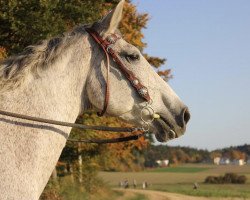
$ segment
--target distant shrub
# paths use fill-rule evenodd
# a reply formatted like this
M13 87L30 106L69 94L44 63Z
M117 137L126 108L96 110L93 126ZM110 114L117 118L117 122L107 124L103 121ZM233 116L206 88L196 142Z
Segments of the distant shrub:
M237 182L239 184L245 184L247 180L247 177L244 175L242 175L238 177Z
M223 182L226 183L237 183L238 175L234 173L226 173L223 178Z
M216 178L215 176L210 176L206 177L206 178L204 182L206 183L210 183L213 184L217 183Z
M244 175L242 175L240 176L234 173L227 173L223 176L210 176L206 177L205 181L204 181L205 183L214 184L228 184L226 183L231 184L245 184L247 180L247 177Z

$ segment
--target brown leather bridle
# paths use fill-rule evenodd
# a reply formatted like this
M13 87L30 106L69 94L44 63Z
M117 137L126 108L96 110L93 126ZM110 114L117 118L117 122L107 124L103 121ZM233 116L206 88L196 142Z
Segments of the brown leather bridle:
M116 62L120 70L131 84L136 91L139 95L141 97L147 102L150 102L151 100L148 90L139 80L134 74L133 72L126 68L126 67L121 60L112 47L120 37L115 34L112 34L108 36L104 39L94 30L90 28L86 28L86 30L92 37L100 46L103 50L106 56L107 63L106 66L107 70L106 83L106 87L104 103L103 108L101 112L98 112L98 116L103 116L105 113L107 109L110 95L109 82L110 62L109 56L114 60L112 61Z
M106 86L104 103L102 111L97 113L99 116L103 116L107 109L109 101L110 93L109 84L110 62L109 55L116 63L120 70L131 84L137 92L141 98L145 100L147 103L145 107L143 107L141 111L146 108L151 110L153 114L152 117L155 114L153 108L148 105L152 102L147 89L139 80L134 74L133 72L126 68L126 67L121 60L112 47L115 43L120 37L115 34L110 34L105 40L94 30L90 28L86 28L86 30L92 37L100 46L103 50L106 56L107 62L106 68L107 68ZM79 124L65 122L47 119L30 116L20 114L6 111L0 110L0 114L11 117L16 118L44 123L57 125L62 126L73 127L83 129L96 130L116 132L124 132L137 133L134 135L129 136L107 139L86 139L88 140L83 139L77 140L79 139L69 139L67 140L73 142L96 143L100 144L107 143L114 143L128 141L132 140L136 140L148 133L149 126L148 123L153 121L154 116L151 121L146 121L141 117L142 121L147 125L145 130L142 126L141 128L131 127L114 127L94 126L90 126Z

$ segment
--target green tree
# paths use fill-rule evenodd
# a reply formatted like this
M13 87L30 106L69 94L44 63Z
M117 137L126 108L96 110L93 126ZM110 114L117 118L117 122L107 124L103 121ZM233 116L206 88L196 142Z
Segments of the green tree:
M9 55L19 53L27 46L36 43L41 40L55 36L64 32L70 29L77 24L82 23L90 23L100 18L102 8L103 0L94 1L88 0L34 0L14 0L8 1L4 0L0 0L0 46L5 47Z

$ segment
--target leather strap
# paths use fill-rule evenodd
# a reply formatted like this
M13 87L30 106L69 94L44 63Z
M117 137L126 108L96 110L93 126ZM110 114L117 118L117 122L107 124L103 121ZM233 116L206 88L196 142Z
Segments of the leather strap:
M105 113L107 109L110 95L109 82L110 62L109 56L111 56L116 63L118 64L119 68L135 89L141 98L142 97L145 101L150 102L151 99L149 95L148 90L139 80L134 74L133 72L126 68L121 59L117 56L116 52L112 49L112 45L120 38L116 35L114 34L110 36L112 36L112 40L104 39L94 30L90 28L86 28L86 30L92 37L101 47L105 53L107 61L107 65L106 66L107 70L106 87L105 98L103 107L102 111L97 113L99 117L100 116L103 116Z
M69 139L66 141L73 142L78 142L87 143L104 144L117 143L130 141L133 140L137 140L142 137L147 133L145 132L140 132L139 134L135 135L122 137L107 139Z
M25 120L39 122L48 124L52 124L62 126L76 128L88 130L104 131L117 132L130 132L132 133L138 131L143 131L143 129L142 128L130 127L115 127L97 126L91 126L80 124L66 122L48 119L30 116L25 115L17 113L9 112L1 110L0 111L0 115L2 115Z
M79 124L65 122L47 119L29 116L16 113L9 112L0 110L0 115L2 115L20 119L39 122L48 124L52 124L62 126L72 127L87 130L97 130L115 132L129 132L133 134L135 133L135 135L126 136L124 137L120 137L108 139L67 139L67 141L73 142L92 143L103 144L107 143L111 143L124 142L132 140L136 140L143 136L148 132L146 130L145 132L142 128L128 127L114 127L94 126L90 126Z
M102 38L98 38L97 36L87 29L86 30L94 39L101 47L105 53L106 57L106 62L107 62L106 66L107 70L106 81L106 87L104 103L103 108L101 112L97 112L98 117L99 116L103 116L105 113L107 109L110 95L109 82L110 63L109 56L107 51L105 47L106 46L105 43L107 41L102 40Z

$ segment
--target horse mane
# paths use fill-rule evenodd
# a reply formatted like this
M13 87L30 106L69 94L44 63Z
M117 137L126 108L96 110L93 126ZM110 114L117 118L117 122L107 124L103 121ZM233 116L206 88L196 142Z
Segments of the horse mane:
M76 27L73 31L65 33L59 37L55 37L51 39L41 41L35 45L27 46L24 51L21 53L1 61L0 64L0 90L1 92L10 90L18 87L22 85L26 80L27 74L38 75L38 77L40 73L48 68L56 61L58 57L81 38L82 38L85 33L85 27L88 25L81 25L83 26Z

